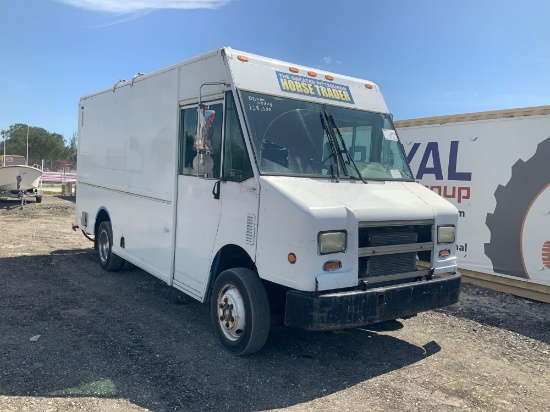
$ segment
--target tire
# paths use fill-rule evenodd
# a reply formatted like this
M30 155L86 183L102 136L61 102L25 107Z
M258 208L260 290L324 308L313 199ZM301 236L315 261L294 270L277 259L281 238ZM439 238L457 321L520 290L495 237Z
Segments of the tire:
M531 204L549 183L550 169L550 137L540 142L534 155L526 161L518 160L512 167L512 175L506 186L499 185L495 192L496 206L493 214L486 214L486 224L491 233L490 242L485 244L485 254L492 262L494 272L527 279L530 277L523 266L523 258L521 246L521 236L523 225Z
M101 267L107 271L120 271L125 262L122 258L116 255L112 252L113 238L112 227L110 221L103 221L100 225L96 236L97 240L97 251Z
M41 196L36 196L36 203L42 203L42 201L43 197Z
M213 287L211 301L211 316L216 335L227 350L233 354L239 356L255 353L263 347L268 337L270 326L270 311L268 297L260 278L251 270L244 268L236 268L223 271L216 280Z

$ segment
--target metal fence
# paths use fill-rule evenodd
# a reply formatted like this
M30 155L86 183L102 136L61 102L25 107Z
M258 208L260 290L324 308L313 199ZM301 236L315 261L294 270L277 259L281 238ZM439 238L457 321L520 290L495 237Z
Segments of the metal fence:
M42 183L76 183L76 173L60 172L43 172L42 179Z
M72 164L68 160L44 159L38 159L30 158L27 164L30 166L38 167L45 172L55 172L76 173L76 165Z
M42 180L42 184L57 183L76 183L76 167L67 160L41 159L36 159L30 158L27 165L37 167L43 171Z

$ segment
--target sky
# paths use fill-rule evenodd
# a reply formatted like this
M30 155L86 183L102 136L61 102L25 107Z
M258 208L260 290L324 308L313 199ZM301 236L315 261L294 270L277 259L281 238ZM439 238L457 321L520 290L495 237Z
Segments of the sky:
M0 0L0 51L0 130L8 129L11 124L24 123L63 135L67 141L77 130L77 110L80 97L114 85L120 79L130 79L138 72L148 73L222 46L332 72L370 80L379 85L389 108L397 120L443 115L545 105L550 103L550 1L546 0L383 0L16 0Z

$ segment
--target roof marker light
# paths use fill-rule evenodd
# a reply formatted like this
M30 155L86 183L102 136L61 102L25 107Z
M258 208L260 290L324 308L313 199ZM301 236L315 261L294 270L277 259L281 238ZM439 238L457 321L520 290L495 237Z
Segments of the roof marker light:
M313 71L308 71L308 72L307 74L312 77L316 77L317 75L317 73Z
M335 79L334 78L332 75L327 75L329 74L325 75L325 77L326 79L331 81Z
M250 59L246 56L242 55L239 55L237 56L238 60L245 62L248 62L249 60Z
M299 69L295 67L289 67L289 70L294 73L298 73L299 71Z
M368 89L373 89L373 85L371 84L365 84L365 87Z

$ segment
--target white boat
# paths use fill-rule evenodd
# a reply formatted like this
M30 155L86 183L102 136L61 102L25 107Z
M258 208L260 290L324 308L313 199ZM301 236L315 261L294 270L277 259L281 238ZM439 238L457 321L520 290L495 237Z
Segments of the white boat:
M38 167L32 166L27 166L25 158L23 156L13 155L4 155L0 157L0 191L20 192L19 190L26 192L31 191L38 188L42 176L42 172ZM21 176L20 186L18 191L18 176Z
M0 166L0 191L18 191L18 176L22 177L21 178L19 190L26 191L38 188L42 175L42 171L36 167L21 165L9 165L5 166Z
M27 195L35 196L36 202L41 204L43 196L41 185L42 171L37 165L27 166L28 152L28 148L29 126L27 129L27 157L16 155L6 155L6 138L2 132L4 139L4 152L0 159L0 194L4 195L5 192L9 192L12 197L17 197L21 198L21 207L23 207Z

